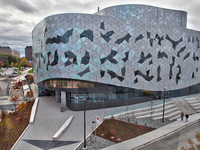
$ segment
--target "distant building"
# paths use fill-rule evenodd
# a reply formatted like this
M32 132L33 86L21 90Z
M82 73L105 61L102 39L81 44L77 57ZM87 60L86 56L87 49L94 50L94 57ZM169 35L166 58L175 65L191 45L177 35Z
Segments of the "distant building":
M11 54L11 48L7 46L0 46L0 52L2 52L6 53Z
M16 50L12 50L12 55L20 58L20 52Z
M25 51L25 57L27 60L28 61L32 61L32 46L26 46Z

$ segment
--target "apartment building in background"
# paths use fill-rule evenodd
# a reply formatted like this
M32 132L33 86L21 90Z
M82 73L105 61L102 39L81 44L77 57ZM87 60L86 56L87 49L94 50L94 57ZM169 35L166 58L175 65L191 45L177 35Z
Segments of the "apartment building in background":
M12 55L17 57L20 58L20 52L16 50L12 50Z
M6 53L11 54L11 48L8 46L0 46L0 52L2 52Z
M25 51L25 57L27 60L28 61L32 61L32 46L26 46Z

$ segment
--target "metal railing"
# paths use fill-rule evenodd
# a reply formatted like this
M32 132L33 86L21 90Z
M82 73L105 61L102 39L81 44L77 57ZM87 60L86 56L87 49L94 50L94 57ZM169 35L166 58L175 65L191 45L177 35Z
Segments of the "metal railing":
M163 99L159 99L161 100L155 100L142 103L134 104L135 105L130 105L119 107L113 110L106 110L105 113L105 118L107 118L117 115L126 113L131 111L136 110L147 108L154 107L159 105L163 105ZM173 98L165 99L165 103L169 103L170 102L173 100L180 99L185 99L195 97L199 97L200 95L200 94L192 94L194 95L189 95L176 98Z

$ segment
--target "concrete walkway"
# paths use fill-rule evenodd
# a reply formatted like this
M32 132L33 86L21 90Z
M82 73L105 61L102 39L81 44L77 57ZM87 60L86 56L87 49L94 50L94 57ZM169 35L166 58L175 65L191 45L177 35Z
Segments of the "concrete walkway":
M163 127L157 129L153 131L137 137L111 146L103 149L104 150L126 150L139 149L143 147L144 146L159 140L165 137L190 126L197 122L199 122L200 116L200 114L189 115L189 120L188 122L182 121L179 119L176 121ZM184 119L185 121L185 118Z
M44 149L61 150L65 150L67 149L72 150L78 146L83 140L83 111L75 111L67 110L63 112L60 111L61 103L56 103L55 98L51 96L47 97L39 97L40 101L38 106L34 124L30 125L25 133L17 144L14 150L39 150ZM191 125L200 120L200 114L195 114L189 116L189 122L182 121L179 119L172 123L153 131L135 138L126 141L106 148L103 150L125 150L138 149L144 146L160 139L178 131ZM96 116L100 119L100 123L104 117L106 109L100 109L98 110L90 110L86 111L86 135L92 132L92 122ZM52 137L70 116L75 116L69 127L63 134L58 141L53 141ZM37 87L32 86L31 88L35 91L37 91ZM107 108L110 110L116 108Z
M55 97L50 96L52 97L39 97L39 102L36 115L34 124L29 126L29 127L19 142L14 149L15 150L28 150L26 149L33 150L45 149L60 150L72 150L82 142L83 138L83 111L75 111L67 110L63 112L60 111L60 108L61 104L55 102ZM86 111L86 135L88 135L92 130L92 122L95 118L95 116L96 116L100 117L100 123L104 117L104 111L102 110L88 110L90 111ZM58 141L52 141L52 137L70 116L74 116L73 120L68 128L59 139Z

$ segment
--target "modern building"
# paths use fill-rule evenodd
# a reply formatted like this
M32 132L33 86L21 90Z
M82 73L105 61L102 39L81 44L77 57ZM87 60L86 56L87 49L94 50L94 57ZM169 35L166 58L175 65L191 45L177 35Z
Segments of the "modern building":
M27 60L28 61L32 61L32 46L26 46L25 51L25 57Z
M20 58L20 52L16 50L12 50L12 55L17 57Z
M6 53L11 54L11 50L12 51L10 47L8 46L0 46L0 52L2 52Z
M157 98L162 98L164 91L168 94L168 97L174 97L191 94L199 91L200 75L199 69L200 65L199 59L200 53L200 32L186 28L187 20L187 13L183 11L172 10L144 5L134 5L124 5L109 7L102 10L94 14L67 13L54 15L47 17L36 25L32 32L33 46L33 68L35 81L39 86L44 95L47 93L55 91L57 103L61 101L62 108L68 107L73 110L81 110L83 107L83 99L87 99L87 109L92 109L125 105L143 102Z

